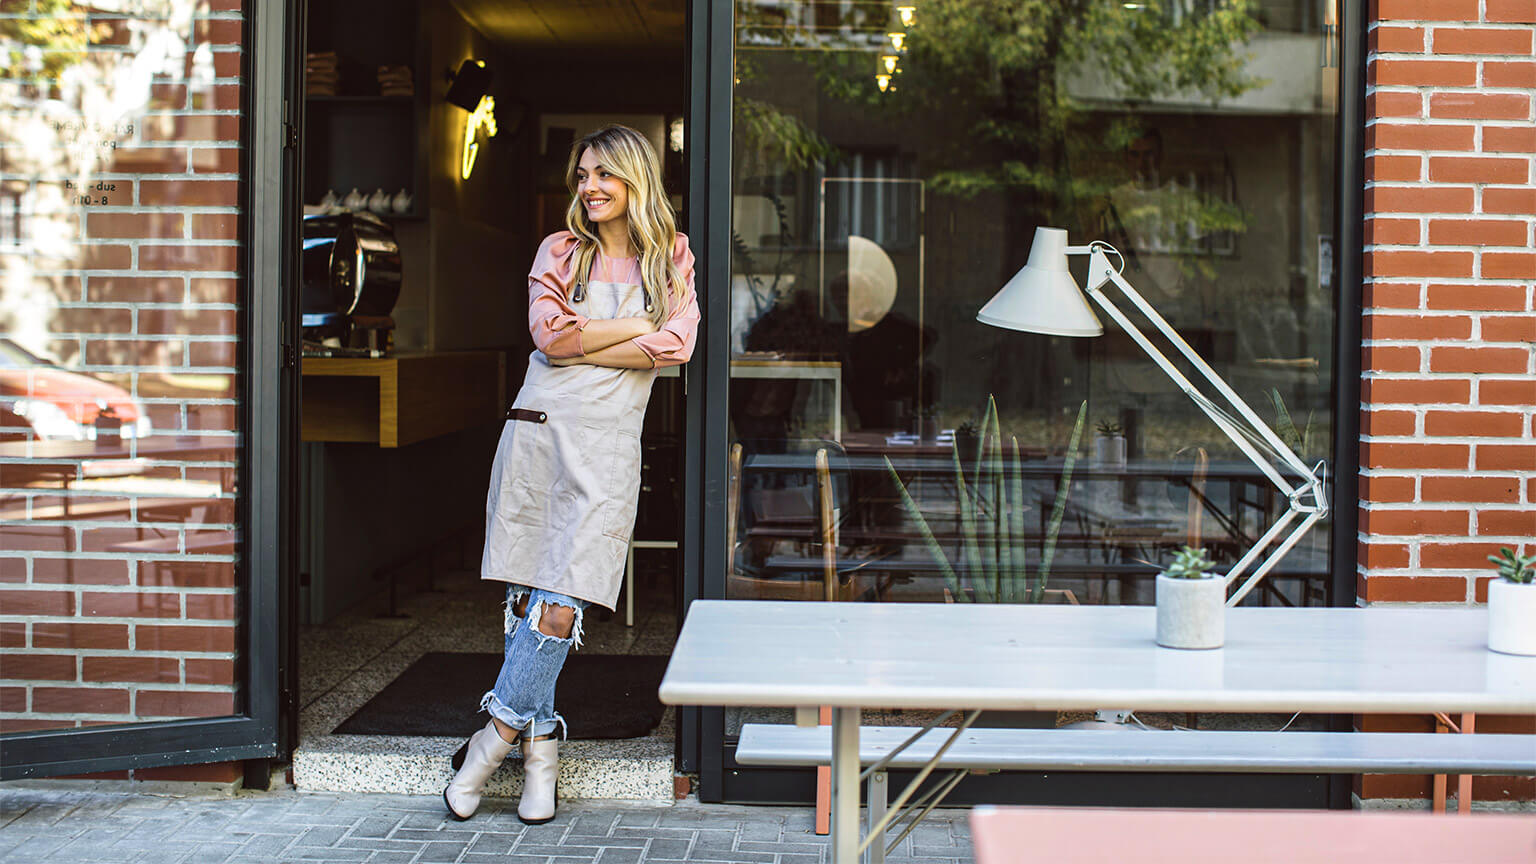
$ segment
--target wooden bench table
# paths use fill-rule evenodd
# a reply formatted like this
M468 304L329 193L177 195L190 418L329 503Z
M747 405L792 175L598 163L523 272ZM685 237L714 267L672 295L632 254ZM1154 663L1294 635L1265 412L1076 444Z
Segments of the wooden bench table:
M698 601L690 608L660 690L661 702L678 705L809 708L831 705L832 827L833 862L853 864L872 840L859 837L862 708L933 710L1069 710L1117 708L1173 712L1455 713L1536 714L1536 659L1488 652L1485 608L1236 608L1228 610L1226 647L1199 653L1155 646L1153 607L818 603ZM797 710L797 716L815 718L813 710ZM1529 761L1536 766L1536 740Z

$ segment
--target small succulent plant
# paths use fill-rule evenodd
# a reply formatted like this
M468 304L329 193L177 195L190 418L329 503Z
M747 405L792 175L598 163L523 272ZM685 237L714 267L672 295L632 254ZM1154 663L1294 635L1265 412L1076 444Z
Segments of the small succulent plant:
M1497 566L1499 577L1516 584L1531 584L1536 581L1536 555L1517 556L1512 548L1501 546L1499 555L1489 555L1488 560Z
M1171 578L1195 579L1208 578L1213 575L1206 572L1215 564L1205 557L1205 548L1197 549L1185 546L1175 554L1173 561L1162 573Z
M1124 432L1123 426L1117 422L1110 420L1103 420L1096 424L1096 430L1103 436L1110 437L1121 436Z

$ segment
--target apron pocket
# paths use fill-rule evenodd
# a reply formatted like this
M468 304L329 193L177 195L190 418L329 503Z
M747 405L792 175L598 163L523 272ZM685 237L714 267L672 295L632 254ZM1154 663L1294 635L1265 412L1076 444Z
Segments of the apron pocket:
M602 531L608 536L628 542L632 534L635 521L640 483L641 446L639 437L623 431L614 434L614 448L610 475L611 479L609 500L606 505Z
M508 425L512 430L512 439L505 455L506 463L502 468L501 496L498 505L499 515L504 521L525 526L543 527L551 523L553 497L557 492L559 473L556 458L556 430L541 421L520 422L509 414Z

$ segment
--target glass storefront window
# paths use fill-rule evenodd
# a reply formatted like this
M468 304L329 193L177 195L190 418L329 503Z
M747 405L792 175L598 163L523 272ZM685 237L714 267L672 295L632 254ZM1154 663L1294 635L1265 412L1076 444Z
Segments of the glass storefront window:
M1124 275L1309 464L1328 459L1332 435L1335 34L1315 4L1283 0L1156 0L1071 6L1034 0L924 0L915 3L738 1L735 5L730 424L728 598L1151 604L1154 573L1183 545L1205 546L1219 567L1232 564L1285 508L1285 498L1109 319L1100 338L1049 337L986 326L976 311L1024 264L1036 226L1065 228L1074 244L1105 240L1125 254ZM1320 606L1329 602L1329 530L1321 524L1245 602Z
M242 66L245 21L240 0L146 0L89 4L59 0L0 3L0 733L234 714L239 707L236 638L242 596L238 589L241 310Z

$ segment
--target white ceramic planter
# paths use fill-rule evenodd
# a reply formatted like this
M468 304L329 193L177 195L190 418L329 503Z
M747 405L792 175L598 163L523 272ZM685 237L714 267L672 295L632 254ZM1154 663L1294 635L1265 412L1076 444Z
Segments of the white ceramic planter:
M1226 580L1219 575L1196 579L1172 578L1160 573L1156 579L1156 641L1160 646L1183 649L1211 649L1221 647L1224 643Z
M1488 598L1489 620L1488 645L1491 650L1507 654L1536 656L1536 583L1518 584L1502 578L1496 578L1489 583Z
M1123 467L1127 461L1127 450L1126 441L1123 436L1116 436L1108 437L1103 435L1094 437L1093 446L1093 461L1100 464Z

